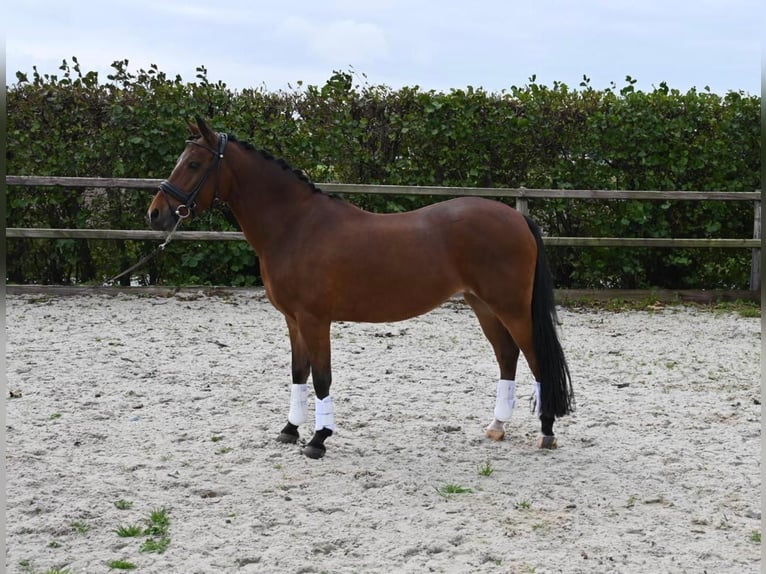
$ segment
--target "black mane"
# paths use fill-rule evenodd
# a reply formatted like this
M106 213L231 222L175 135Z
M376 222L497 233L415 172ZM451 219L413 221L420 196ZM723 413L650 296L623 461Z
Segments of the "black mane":
M227 134L229 141L233 141L239 144L246 149L259 154L265 159L275 163L284 170L289 171L299 179L308 185L313 192L325 194L325 192L312 182L302 170L292 168L283 158L278 158L268 151L256 147L249 142L239 140L232 134Z

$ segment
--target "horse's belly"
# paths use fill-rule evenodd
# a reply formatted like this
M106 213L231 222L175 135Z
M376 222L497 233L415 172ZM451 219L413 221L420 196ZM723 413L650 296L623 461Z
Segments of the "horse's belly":
M372 282L365 280L357 280L343 286L334 297L332 320L363 322L392 322L404 320L421 315L437 307L452 296L462 291L460 285L447 274L436 275L432 273L427 277L411 277L407 279L397 280L391 277L381 277L379 282Z

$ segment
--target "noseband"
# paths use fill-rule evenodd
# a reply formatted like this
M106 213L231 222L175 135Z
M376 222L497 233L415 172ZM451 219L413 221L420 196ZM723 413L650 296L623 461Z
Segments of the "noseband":
M161 181L159 188L161 192L172 197L182 203L176 208L175 213L180 219L184 219L193 213L196 206L196 200L201 190L211 173L219 167L220 163L224 156L224 151L228 142L228 134L219 134L218 146L217 150L193 140L187 140L187 142L207 150L213 154L214 158L194 188L191 193L186 193L168 180ZM214 203L219 201L218 176L216 178L216 185L215 190Z

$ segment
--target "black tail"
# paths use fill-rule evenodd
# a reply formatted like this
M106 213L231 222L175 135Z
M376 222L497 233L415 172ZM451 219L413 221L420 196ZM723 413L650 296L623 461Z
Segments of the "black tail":
M527 223L537 242L538 252L535 272L532 303L533 341L535 353L537 360L541 385L540 395L541 407L541 417L560 417L570 413L574 407L574 398L568 366L557 333L558 318L555 307L553 283L546 259L542 237L539 227L529 218L525 216Z

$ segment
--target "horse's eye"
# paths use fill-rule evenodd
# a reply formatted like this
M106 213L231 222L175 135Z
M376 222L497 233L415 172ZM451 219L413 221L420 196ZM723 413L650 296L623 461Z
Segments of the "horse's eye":
M190 169L196 170L197 169L200 167L200 162L196 161L190 161L189 164Z

